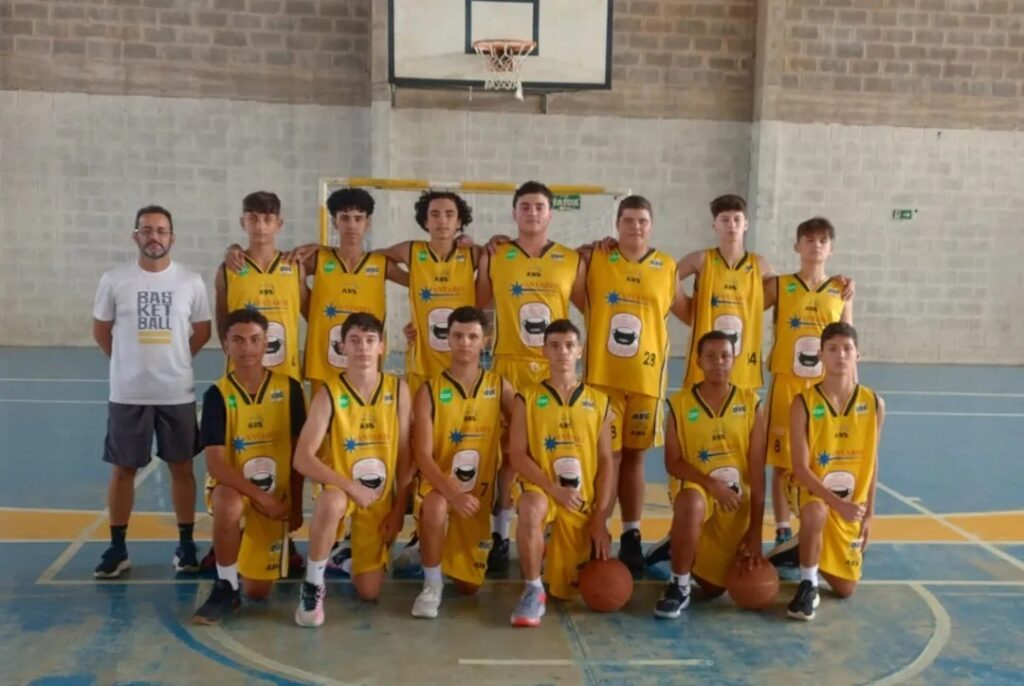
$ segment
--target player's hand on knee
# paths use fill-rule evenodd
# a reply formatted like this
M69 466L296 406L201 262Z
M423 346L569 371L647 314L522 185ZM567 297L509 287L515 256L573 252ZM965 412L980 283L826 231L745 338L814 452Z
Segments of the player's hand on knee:
M264 492L253 504L255 508L269 518L277 520L285 520L289 518L290 512L290 505L281 500L279 500L269 493Z
M379 533L386 544L390 545L402 530L404 523L405 507L394 506L379 526Z
M377 499L377 495L375 491L357 482L352 482L346 491L359 508L366 508Z
M578 492L574 488L563 486L558 486L553 491L552 496L555 500L557 504L566 509L572 511L576 511L580 510L584 503Z
M403 328L403 333L406 339L407 343L411 344L415 342L417 334L417 330L414 324L410 320Z
M234 272L239 272L245 266L244 254L244 250L238 243L229 245L225 252L224 264L226 268Z
M609 558L611 541L606 522L603 516L595 514L591 520L590 525L590 535L594 558L601 560Z
M726 512L734 512L739 508L741 501L741 496L726 483L721 481L712 480L711 491L713 496L723 508Z
M451 502L452 509L458 514L463 517L470 518L476 515L480 509L480 502L478 498L468 493L459 493Z
M485 247L489 255L494 255L502 244L511 242L511 239L508 235L498 234L491 237L488 241Z
M857 522L862 521L866 513L866 509L864 505L845 501L839 501L834 508L843 519L850 522Z

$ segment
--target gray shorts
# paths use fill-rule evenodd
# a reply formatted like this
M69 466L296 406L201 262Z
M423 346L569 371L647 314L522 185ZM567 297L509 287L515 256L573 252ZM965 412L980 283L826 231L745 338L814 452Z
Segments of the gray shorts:
M191 460L199 451L199 438L195 402L177 405L133 405L110 402L108 406L108 422L103 460L107 462L125 468L142 468L150 462L154 433L156 437L157 456L167 463L179 463Z

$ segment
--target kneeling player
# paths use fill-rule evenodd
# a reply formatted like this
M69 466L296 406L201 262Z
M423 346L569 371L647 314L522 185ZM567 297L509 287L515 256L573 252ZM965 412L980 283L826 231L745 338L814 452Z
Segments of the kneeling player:
M579 569L593 557L606 559L611 543L606 522L611 507L614 466L611 445L612 416L607 396L576 379L576 364L582 353L579 330L567 319L553 321L544 332L543 349L551 373L545 381L524 386L515 399L510 430L510 453L513 469L525 480L518 501L517 543L526 587L510 619L514 626L538 626L545 611L546 596L541 580L542 562L550 591L555 598L568 599L575 595ZM544 532L549 524L552 530L545 554Z
M268 319L256 310L242 309L231 312L224 321L225 345L232 370L204 393L201 433L208 470L217 484L212 490L213 537L218 578L208 599L192 616L195 624L213 624L240 606L239 575L243 577L247 596L265 599L274 580L288 575L287 532L302 525L302 476L291 469L291 450L306 418L302 386L286 374L267 370L262 363L267 344Z
M844 598L852 595L861 576L863 559L874 509L877 468L877 448L884 417L884 401L870 389L856 383L857 333L850 324L840 322L827 325L821 335L821 358L825 371L824 380L796 396L790 409L793 474L797 483L791 490L794 511L799 512L800 585L788 609L789 618L811 620L819 603L819 569L837 595Z
M417 617L433 618L437 616L442 596L442 571L454 580L460 591L471 595L478 590L485 576L487 556L492 542L489 516L500 460L501 417L510 415L513 398L512 386L496 374L482 370L479 362L486 338L486 314L477 308L465 306L450 312L447 321L451 358L449 369L423 383L414 400L415 456L422 476L419 533L425 586L413 605L412 614Z
M712 331L701 336L697 345L698 364L705 380L677 393L669 400L670 412L667 435L665 463L670 478L674 513L671 531L671 556L672 576L653 613L660 618L677 619L689 602L691 572L707 595L714 597L724 592L726 576L737 555L751 557L751 564L766 564L761 554L761 533L764 505L764 461L766 434L766 418L755 390L737 388L730 381L734 358L732 341L728 333Z
M372 601L379 595L392 542L402 528L406 503L410 494L413 472L408 452L410 401L407 385L397 377L379 372L379 363L384 347L382 322L369 313L356 313L347 318L340 334L348 365L346 371L327 379L314 398L295 452L294 468L324 486L317 497L310 532L308 563L294 620L301 626L320 626L324 620L324 574L330 550L345 516L351 516L352 578L357 592L362 599ZM324 462L315 453L326 435L328 439Z

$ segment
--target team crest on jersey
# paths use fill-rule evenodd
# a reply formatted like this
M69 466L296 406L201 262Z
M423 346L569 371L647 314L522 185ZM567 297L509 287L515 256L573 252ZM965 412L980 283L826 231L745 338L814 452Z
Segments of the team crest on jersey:
M737 415L746 414L746 408L745 404L738 404L734 405L731 411L733 415Z
M339 396L338 400L338 404L341 409L346 409L350 406L351 402L351 397L346 393L344 393Z
M439 394L439 399L443 404L447 404L451 402L453 398L453 391L449 388L443 388Z
M817 403L812 412L812 417L816 420L820 420L824 418L826 413L825 407L823 403Z
M650 412L646 411L642 411L631 414L631 419L634 421L646 421L650 419Z
M244 264L238 272L239 276L243 277L247 276L250 272L250 268L248 264Z
M687 420L690 422L696 422L699 417L699 410L696 408L691 408L687 414Z
M582 399L581 406L585 409L590 410L594 410L596 406L593 400L589 399Z
M796 283L792 282L791 282L787 284L786 288L786 292L790 294L794 293L797 291L797 287Z
M418 253L417 258L419 262L426 262L428 258L428 254L425 249L421 249Z
M246 461L242 469L244 477L264 492L274 492L276 481L276 463L271 457L261 456Z
M544 408L548 406L550 402L550 397L546 394L540 394L536 400L536 404L538 408Z
M365 273L368 276L375 276L380 274L380 268L376 266L370 266L366 268Z
M389 404L393 402L394 400L394 394L389 392L383 395L383 399L382 399L385 404Z
M460 252L456 253L456 254L454 259L456 263L464 263L466 258L465 255Z
M649 264L652 268L659 269L664 266L663 260L655 258L650 261Z
M485 398L492 398L496 397L496 389L492 388L486 388L481 395Z
M379 500L383 494L385 485L387 480L387 469L385 463L381 460L377 458L364 458L355 463L352 468L353 479L357 481L365 487L373 491L376 495L375 500Z
M278 266L278 273L283 274L292 274L293 270L292 266L287 264L282 264Z
M514 260L517 256L518 250L514 247L512 247L507 250L504 257L508 260Z
M334 259L330 259L325 262L324 267L324 272L329 273L334 272L337 267L337 263Z
M284 401L285 397L285 393L280 389L275 389L270 395L270 402L280 402Z
M621 254L618 250L614 250L609 256L609 262L614 263L618 262L621 258Z
M560 261L564 260L565 254L560 252L553 252L549 254L550 258L554 261Z

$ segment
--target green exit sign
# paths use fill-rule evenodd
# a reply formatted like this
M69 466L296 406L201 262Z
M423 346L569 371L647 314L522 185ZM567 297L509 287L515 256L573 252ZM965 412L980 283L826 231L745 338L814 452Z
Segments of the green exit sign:
M568 195L555 195L553 198L552 209L558 211L575 211L581 209L581 196L578 194L570 194Z
M892 212L892 218L896 220L912 220L917 212L917 209L894 209Z

